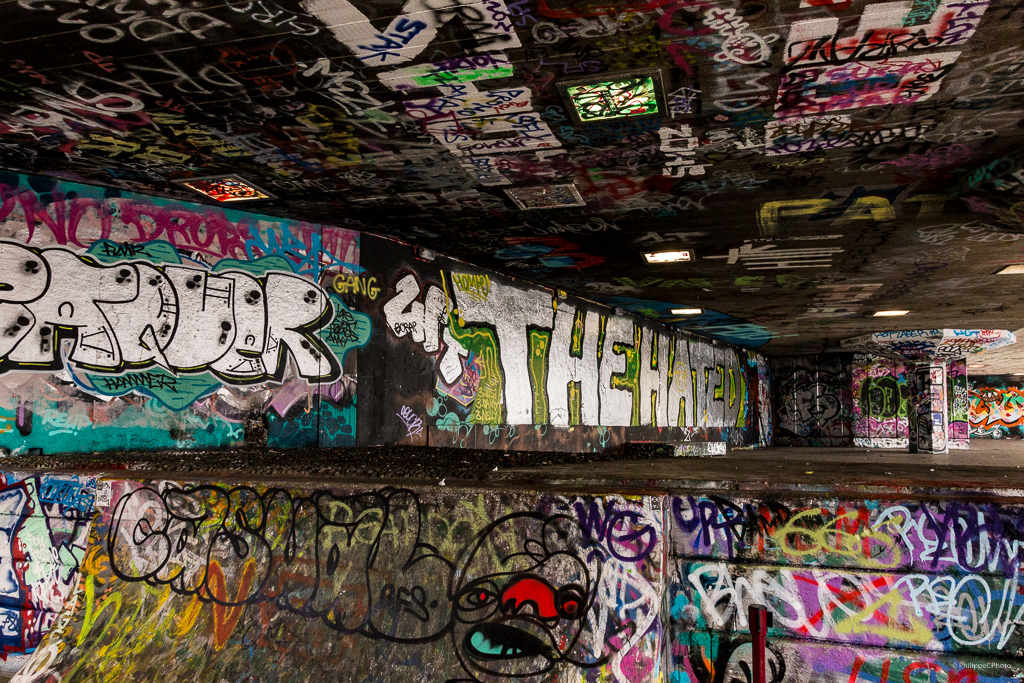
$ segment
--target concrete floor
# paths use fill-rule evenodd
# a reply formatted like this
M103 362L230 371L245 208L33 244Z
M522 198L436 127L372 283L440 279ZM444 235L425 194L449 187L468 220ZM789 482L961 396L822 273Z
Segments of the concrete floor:
M518 468L505 472L546 485L571 484L579 486L588 482L608 484L615 482L642 486L691 485L750 488L816 488L832 487L929 488L986 490L1024 489L1024 440L972 440L970 450L952 451L944 455L912 454L905 451L871 450L860 448L778 448L730 451L726 456L602 462L589 463L585 466L552 466L537 468Z
M406 447L371 447L327 450L311 449L291 451L243 450L196 452L35 456L6 459L4 463L11 471L86 471L110 477L226 478L249 481L341 481L375 483L392 480L407 486L434 485L539 489L559 491L633 491L697 489L705 490L848 491L857 495L931 493L941 490L957 490L959 495L981 494L1024 499L1024 440L973 440L970 450L937 455L856 448L778 448L730 451L726 456L625 459L618 455Z

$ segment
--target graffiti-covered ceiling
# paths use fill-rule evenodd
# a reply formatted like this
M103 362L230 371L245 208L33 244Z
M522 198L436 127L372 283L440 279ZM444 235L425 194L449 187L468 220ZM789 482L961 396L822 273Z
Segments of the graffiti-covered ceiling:
M1024 315L1020 277L994 275L1006 265L1024 261L1024 229L1024 6L1016 0L911 0L881 3L858 0L188 0L5 0L0 1L0 166L122 189L210 202L181 181L232 173L271 197L231 207L384 233L514 275L772 353L821 350L848 336L887 329L1019 328ZM687 251L688 262L647 263L644 252ZM879 309L906 309L910 314L887 322L870 316ZM704 309L700 315L672 313L679 308Z

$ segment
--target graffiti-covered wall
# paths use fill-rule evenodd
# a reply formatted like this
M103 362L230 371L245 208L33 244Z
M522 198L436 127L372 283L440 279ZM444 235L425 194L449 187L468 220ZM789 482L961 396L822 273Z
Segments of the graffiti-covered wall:
M7 173L0 175L0 447L15 453L266 445L272 447L339 446L401 442L607 451L630 439L729 442L746 445L767 443L772 425L757 414L770 381L759 356L720 343L672 333L665 327L444 258L418 259L412 247L344 227L310 224Z
M775 621L769 632L768 680L774 683L836 683L958 681L981 683L1016 683L1024 673L1024 637L1019 629L1024 612L1024 594L1020 589L1024 551L1024 508L1016 505L938 500L864 499L703 496L696 494L669 498L670 614L668 629L672 679L702 683L749 681L750 640L747 608L754 603L767 606Z
M386 488L334 490L130 481L113 482L111 504L100 511L81 582L49 638L15 681L61 680L67 683L104 680L281 681L482 682L575 680L653 682L662 679L661 661L664 534L661 497L577 496Z
M751 650L747 607L764 604L775 618L769 633L768 680L772 683L928 682L1015 683L1024 675L1024 593L1020 589L1024 551L1024 507L1012 500L972 490L973 503L954 493L892 492L865 499L791 491L716 495L684 490L643 495L545 493L421 487L314 486L106 479L77 490L66 482L52 495L41 477L27 486L33 512L63 500L66 528L49 521L49 536L23 523L11 548L29 548L16 570L33 592L38 557L70 553L59 572L42 572L48 601L68 607L45 620L19 648L36 649L14 680L19 683L142 680L309 682L322 680L444 682L729 683L749 681ZM94 505L91 534L79 511ZM23 492L20 480L10 479L6 491Z
M441 257L428 261L416 258L414 249L365 234L361 244L361 265L384 284L373 310L373 341L360 352L360 382L389 388L367 400L361 397L359 406L378 421L365 423L368 438L423 443L542 448L590 449L627 441L697 440L757 444L771 427L757 418L759 391L766 392L771 383L759 355L697 337L674 334L662 326L508 278Z
M980 376L969 378L969 414L970 438L1003 438L1020 439L1024 438L1024 379L1016 376Z
M775 397L776 419L775 444L781 446L848 446L852 444L853 435L850 358L849 353L824 356L809 356L778 358L773 363L776 392Z
M0 272L4 281L0 297L0 446L17 453L36 448L48 452L242 445L252 432L269 433L269 445L353 445L355 435L355 355L348 353L368 340L369 317L349 309L338 295L318 284L329 273L356 275L359 270L359 233L345 229L297 223L43 179L0 175Z
M907 370L903 363L872 355L843 353L826 355L776 358L772 363L777 388L775 409L778 426L775 433L775 444L785 446L849 446L890 449L903 449L909 446L908 414L910 398Z
M0 674L11 674L19 669L50 629L75 585L86 553L94 508L96 477L68 475L23 475L8 473L0 475Z

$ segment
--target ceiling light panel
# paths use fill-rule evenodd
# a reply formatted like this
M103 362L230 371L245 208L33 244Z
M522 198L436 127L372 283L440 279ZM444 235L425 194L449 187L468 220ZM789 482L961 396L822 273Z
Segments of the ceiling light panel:
M520 210L529 210L574 207L586 206L585 202L574 184L565 184L561 185L550 185L534 187L506 188L505 192L513 201Z
M175 182L218 202L233 202L275 199L274 195L258 188L251 183L235 175L220 175L207 177L176 180Z
M662 116L666 110L660 70L623 72L618 74L604 74L599 78L567 81L557 84L576 125L596 124L630 118Z
M647 263L654 264L680 262L689 262L694 260L694 256L692 250L679 250L675 251L655 252L647 252L642 254Z

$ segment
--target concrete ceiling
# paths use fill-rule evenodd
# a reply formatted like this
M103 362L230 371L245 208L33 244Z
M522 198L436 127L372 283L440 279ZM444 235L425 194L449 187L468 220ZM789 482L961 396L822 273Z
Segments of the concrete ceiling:
M278 198L233 207L385 233L511 274L773 353L819 351L855 334L888 329L1022 327L1024 276L995 276L1005 264L1024 262L1024 2L943 0L868 3L861 0L480 0L303 0L4 0L0 2L0 166L130 190L205 201L174 180L234 172ZM663 83L658 115L576 124L558 85L577 79L634 80L607 95L627 100L651 73ZM520 211L505 190L572 183L585 206ZM691 263L647 265L640 253L687 248L697 256ZM605 99L603 112L637 110L638 104ZM680 306L705 308L703 316L682 318L669 312ZM909 316L879 321L874 310L909 309Z

